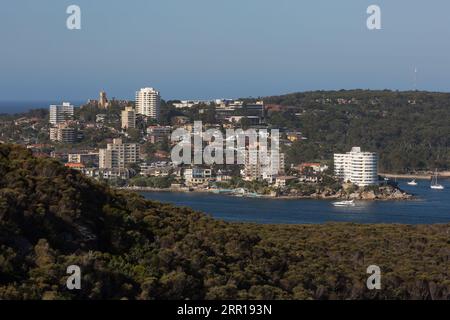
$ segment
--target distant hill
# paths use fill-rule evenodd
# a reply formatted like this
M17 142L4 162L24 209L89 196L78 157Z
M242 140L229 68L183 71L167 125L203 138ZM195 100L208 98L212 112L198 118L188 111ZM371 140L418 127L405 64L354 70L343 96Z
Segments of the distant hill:
M0 145L0 299L283 299L360 299L364 298L393 299L450 299L449 260L450 256L449 225L412 226L396 225L364 225L338 224L299 226L236 224L217 221L203 214L187 209L148 201L135 194L119 192L90 180L50 159L36 159L25 149L12 145ZM366 268L372 264L380 265L382 272L382 291L369 291L366 287ZM70 265L79 265L82 272L82 290L69 291L66 287L66 268Z
M295 162L332 159L333 153L349 151L352 146L361 146L364 150L377 151L380 155L380 169L385 172L396 172L401 173L420 170L450 169L450 93L419 92L413 91L407 92L387 91L351 90L343 91L321 91L297 93L263 98L266 104L282 105L281 112L269 113L268 121L274 127L296 129L301 130L308 140L295 143L293 148L288 151L288 162Z

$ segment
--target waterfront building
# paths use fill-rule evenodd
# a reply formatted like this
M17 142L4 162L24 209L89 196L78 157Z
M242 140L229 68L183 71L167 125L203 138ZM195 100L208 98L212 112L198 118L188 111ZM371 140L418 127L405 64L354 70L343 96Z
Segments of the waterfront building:
M353 147L350 152L343 154L334 154L334 160L335 176L346 182L350 182L361 187L369 186L378 184L378 154L371 152L362 152L360 147Z
M266 180L273 183L274 178L279 175L283 175L285 171L285 156L283 153L279 153L278 156L272 155L270 151L265 151L253 149L245 150L245 161L243 175L244 173L244 179L248 181L261 180ZM264 152L267 154L267 158L265 160L261 158L260 152Z
M50 105L49 110L49 122L53 125L57 125L64 122L72 119L74 115L74 106L68 102L63 102L63 104L61 105Z
M275 187L282 188L286 187L289 182L292 181L298 180L298 178L293 176L277 176L275 180Z
M132 129L136 128L136 113L134 108L132 107L126 107L121 113L121 125L122 129Z
M121 139L114 139L112 143L108 144L106 149L99 149L99 168L125 168L129 164L136 163L139 158L139 145L132 143L123 143Z
M160 93L153 88L143 88L136 92L136 113L149 117L158 121L160 117Z
M113 179L119 179L126 180L131 179L129 178L133 176L134 173L131 169L123 168L82 168L79 170L85 175L92 178L108 180Z
M196 167L192 167L194 168L189 168L184 170L184 178L186 185L197 185L204 184L212 180L212 171L213 170L204 168Z

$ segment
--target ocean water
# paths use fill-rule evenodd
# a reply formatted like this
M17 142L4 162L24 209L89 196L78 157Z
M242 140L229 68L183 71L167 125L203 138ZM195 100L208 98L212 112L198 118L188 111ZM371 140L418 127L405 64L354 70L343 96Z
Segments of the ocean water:
M450 223L450 180L439 181L447 188L441 191L430 189L430 181L419 181L419 186L415 187L408 186L405 181L400 181L400 187L416 196L414 200L404 201L358 201L355 207L333 207L332 201L312 200L287 200L242 198L222 195L190 193L176 193L160 192L142 193L146 198L159 201L192 208L209 214L215 218L228 221L243 222L252 222L266 224L320 224L330 222L370 223L432 224L439 223Z
M63 101L0 101L0 114L10 114L23 113L33 109L39 109L43 108L47 109L51 104L59 104ZM86 102L80 101L70 101L74 106L79 106Z

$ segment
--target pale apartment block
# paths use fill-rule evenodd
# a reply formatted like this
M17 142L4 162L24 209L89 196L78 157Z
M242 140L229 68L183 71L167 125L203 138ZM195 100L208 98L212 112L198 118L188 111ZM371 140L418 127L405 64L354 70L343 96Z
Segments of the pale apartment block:
M360 147L353 147L350 152L343 154L335 154L334 158L335 176L347 182L353 183L361 187L377 185L379 181L378 176L378 156L376 153L368 152L362 152Z
M121 125L122 129L132 129L136 128L136 113L134 108L132 107L126 107L121 113Z
M114 139L112 143L108 144L106 149L99 149L99 168L125 168L127 164L137 163L139 156L139 145L132 143L122 143L122 139Z
M136 92L136 113L158 120L160 116L160 93L153 88L143 88Z

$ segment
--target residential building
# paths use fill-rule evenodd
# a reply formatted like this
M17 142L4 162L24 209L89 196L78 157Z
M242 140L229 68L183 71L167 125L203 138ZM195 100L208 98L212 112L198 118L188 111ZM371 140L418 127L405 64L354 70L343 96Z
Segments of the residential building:
M99 123L104 122L105 122L106 118L108 117L107 115L103 113L98 113L100 114L95 115L95 122Z
M112 143L108 144L106 149L99 149L99 168L125 168L129 164L136 163L139 158L139 145L132 143L123 143L121 139L114 139Z
M378 156L376 153L368 152L362 152L360 147L353 147L350 152L343 154L334 154L334 161L335 175L346 182L350 182L361 187L369 186L378 184Z
M126 107L121 113L121 125L122 129L132 129L136 128L136 113L134 108L132 107Z
M80 168L81 172L85 175L89 177L108 180L111 179L118 179L127 180L131 177L132 177L134 173L132 170L124 168L101 168L103 169L95 168Z
M275 180L275 187L282 188L286 187L289 182L292 181L296 180L299 178L292 176L277 176Z
M173 106L178 109L186 108L190 108L197 105L202 104L202 103L207 104L207 102L203 102L198 100L197 101L189 100L181 100L183 101L173 103Z
M247 122L248 125L257 125L261 124L261 117L257 116L231 116L224 119L227 121L235 124L239 123L243 120Z
M72 153L68 154L68 162L71 163L78 163L83 164L83 165L92 167L93 166L98 166L99 162L99 153Z
M160 116L160 93L153 88L143 88L136 92L136 113L158 120Z
M172 176L179 177L181 176L181 169L180 167L166 166L164 167L149 167L144 170L141 170L140 174L143 176L162 177Z
M77 131L75 128L71 127L66 124L63 123L49 129L50 137L50 141L55 141L63 143L69 143L71 144L76 142L77 138Z
M147 134L148 132L147 140L153 143L161 142L165 140L170 138L171 133L172 129L170 126L151 126L147 128Z
M184 170L184 177L186 185L196 185L203 184L207 183L212 180L212 170L198 167L192 167L194 168L189 168Z
M321 173L327 170L328 168L328 166L327 165L323 165L320 163L302 163L296 167L297 170L302 173L306 172L308 169L308 168L312 170L315 173Z
M278 153L278 156L274 155L272 156L271 152L249 149L251 150L246 150L245 154L244 175L244 179L249 181L258 180L267 180L271 182L273 181L274 177L284 174L285 161L285 157L283 153ZM260 152L266 152L267 156L265 160L261 159Z
M72 105L68 102L63 102L63 104L61 105L50 105L49 110L49 121L52 125L56 125L72 119L74 115L74 106Z
M66 163L65 166L66 167L77 170L81 170L85 168L85 165L81 163L69 162L70 163Z

